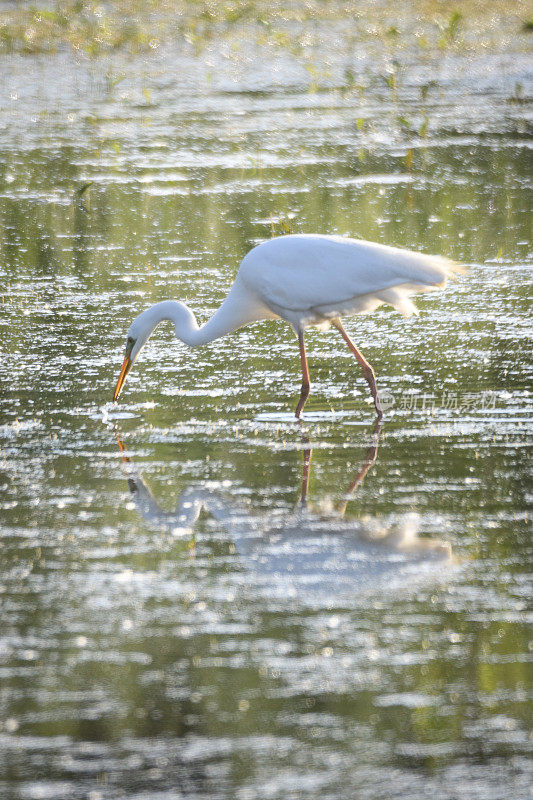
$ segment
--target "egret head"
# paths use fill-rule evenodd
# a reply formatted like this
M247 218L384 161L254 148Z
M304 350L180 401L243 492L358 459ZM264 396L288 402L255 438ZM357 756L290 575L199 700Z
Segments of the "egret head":
M124 359L114 392L113 400L116 401L121 391L128 373L139 353L159 323L168 320L174 322L177 337L184 339L187 330L192 330L196 324L192 312L184 304L177 301L162 301L147 309L137 316L130 325L127 335Z
M116 401L125 382L128 372L135 361L141 349L146 342L153 329L147 325L141 313L131 324L127 334L124 358L120 372L114 391L113 401Z

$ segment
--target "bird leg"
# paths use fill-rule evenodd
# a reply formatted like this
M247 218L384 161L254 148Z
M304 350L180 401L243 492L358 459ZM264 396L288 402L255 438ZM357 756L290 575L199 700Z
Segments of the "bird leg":
M305 348L304 337L303 331L298 333L298 337L301 361L302 375L302 383L300 396L295 414L296 418L298 419L309 395L310 389L310 379Z
M364 479L369 470L373 465L377 458L379 439L383 423L379 417L374 423L373 436L373 440L365 455L364 460L358 472L345 493L343 501L338 509L339 515L343 517L352 494L358 486Z
M302 483L300 505L303 509L307 507L307 502L309 482L310 466L312 454L312 450L309 444L309 441L306 436L305 443L309 445L304 451L304 453Z
M374 371L362 354L354 345L341 323L340 319L332 320L332 324L338 329L349 348L355 356L362 369L364 375L369 385L372 395L377 413L378 421L382 418L383 414L377 388Z

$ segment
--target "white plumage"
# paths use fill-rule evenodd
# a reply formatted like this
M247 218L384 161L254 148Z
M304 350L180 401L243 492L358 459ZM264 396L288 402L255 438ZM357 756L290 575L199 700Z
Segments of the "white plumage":
M303 335L307 326L327 327L332 323L338 329L361 365L372 392L377 412L382 416L373 370L347 336L340 321L341 316L369 312L384 303L392 305L407 316L418 311L408 295L443 288L447 280L458 268L453 262L440 256L432 256L370 242L335 236L301 234L283 236L266 241L255 247L244 257L228 296L210 320L199 328L191 309L177 301L164 301L142 312L133 322L128 332L125 357L114 395L116 401L129 370L140 350L158 324L166 319L174 321L176 336L192 347L211 341L255 320L277 317L287 320L293 327L299 340L303 379L300 400L295 414L298 418L309 393L309 378Z
M335 236L311 235L289 235L264 242L250 251L242 261L237 277L264 302L266 306L280 316L292 322L301 320L306 326L339 316L371 311L384 302L392 305L406 315L418 312L409 297L409 293L429 291L443 286L453 269L453 262L439 256L432 256L365 241Z

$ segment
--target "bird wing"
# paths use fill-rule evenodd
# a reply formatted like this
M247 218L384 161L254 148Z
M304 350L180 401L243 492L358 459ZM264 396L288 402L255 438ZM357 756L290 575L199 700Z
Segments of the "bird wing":
M258 294L267 305L296 312L314 309L348 308L352 299L364 296L371 298L393 287L403 286L411 292L424 291L444 285L445 281L457 269L454 263L440 256L432 256L361 240L332 236L310 235L290 235L269 240L254 248L243 260L239 273L246 285ZM384 299L377 298L377 302L391 302L385 292Z

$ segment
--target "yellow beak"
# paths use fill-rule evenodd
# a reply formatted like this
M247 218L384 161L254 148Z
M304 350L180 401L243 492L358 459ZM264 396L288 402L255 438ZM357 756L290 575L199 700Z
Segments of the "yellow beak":
M113 401L116 401L120 393L132 363L131 358L129 353L126 353L121 369L116 385L114 392Z

